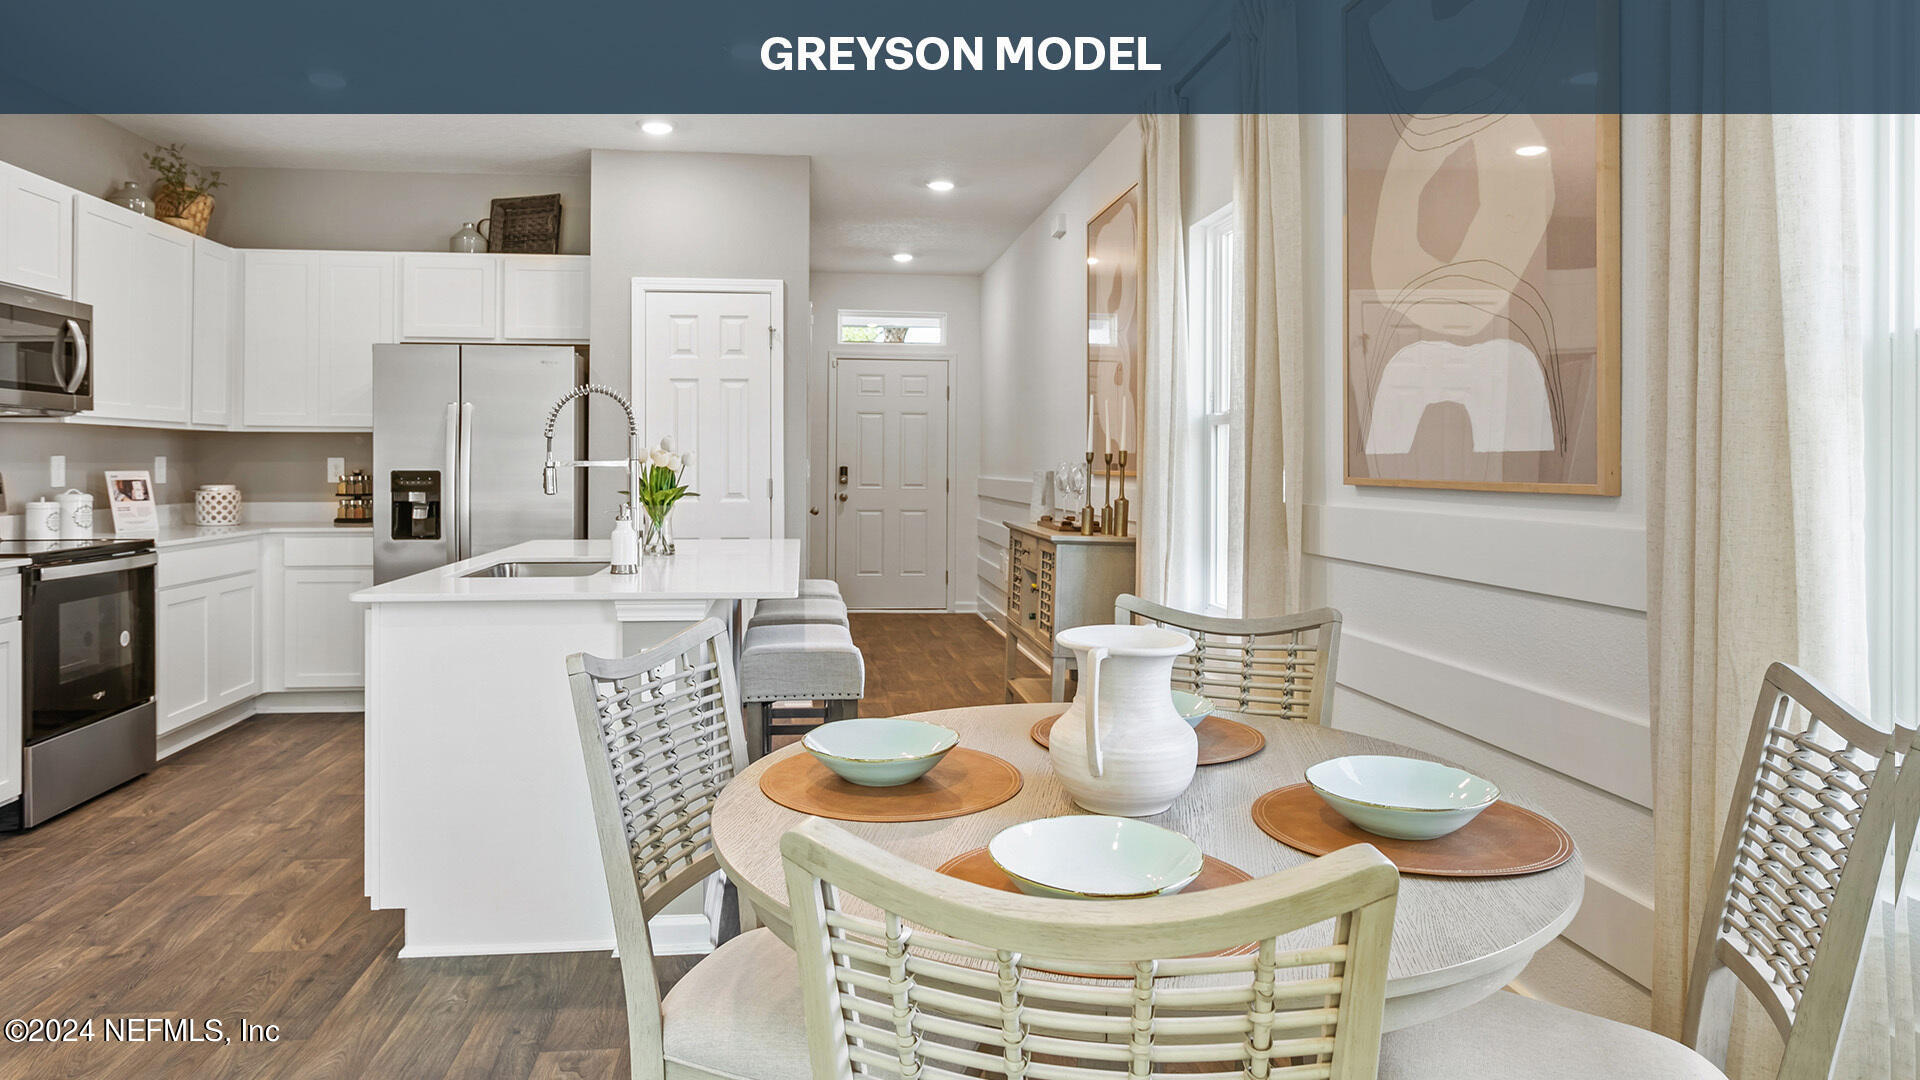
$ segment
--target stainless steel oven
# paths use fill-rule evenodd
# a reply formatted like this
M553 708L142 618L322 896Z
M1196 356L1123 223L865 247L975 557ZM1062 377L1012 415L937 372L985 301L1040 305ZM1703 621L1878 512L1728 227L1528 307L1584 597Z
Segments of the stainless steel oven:
M0 285L0 415L65 415L93 409L91 349L92 306L9 285Z
M23 572L24 733L23 794L18 825L33 825L151 770L155 759L156 726L155 679L155 554L151 539L70 542L14 542L0 547L33 560Z

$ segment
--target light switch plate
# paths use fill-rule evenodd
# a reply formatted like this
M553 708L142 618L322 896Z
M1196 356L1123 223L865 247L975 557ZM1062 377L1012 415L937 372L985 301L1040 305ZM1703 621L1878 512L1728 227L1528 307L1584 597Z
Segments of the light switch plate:
M165 484L167 480L167 458L163 455L157 455L153 463L152 476L154 484Z
M327 479L330 483L338 480L345 472L343 457L329 457L327 461Z
M52 455L50 459L49 482L51 486L57 489L66 487L66 461L64 455Z

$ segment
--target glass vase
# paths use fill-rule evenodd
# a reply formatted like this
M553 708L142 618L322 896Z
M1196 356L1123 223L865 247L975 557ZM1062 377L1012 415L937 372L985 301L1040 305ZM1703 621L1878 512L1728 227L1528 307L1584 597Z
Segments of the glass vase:
M649 507L640 524L641 554L646 555L670 556L676 553L671 528L671 506L657 511Z

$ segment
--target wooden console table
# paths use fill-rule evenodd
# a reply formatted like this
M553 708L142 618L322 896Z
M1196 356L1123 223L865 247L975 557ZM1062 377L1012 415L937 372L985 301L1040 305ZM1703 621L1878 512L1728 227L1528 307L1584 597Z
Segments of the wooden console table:
M1053 634L1057 628L1112 622L1116 597L1135 589L1136 539L1059 531L1037 524L1008 521L1007 578L1005 620L1007 701L1012 702L1065 701L1067 679L1074 663L1070 653L1056 653ZM1020 677L1020 646L1050 661L1050 677Z

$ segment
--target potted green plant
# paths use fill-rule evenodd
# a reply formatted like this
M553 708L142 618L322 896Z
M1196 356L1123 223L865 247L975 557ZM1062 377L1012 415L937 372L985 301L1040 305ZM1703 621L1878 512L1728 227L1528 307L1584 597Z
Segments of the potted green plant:
M212 192L224 184L219 170L204 170L187 161L179 144L170 144L143 155L158 177L153 190L156 215L160 220L200 236L206 235L214 203Z

